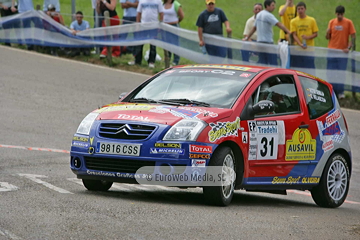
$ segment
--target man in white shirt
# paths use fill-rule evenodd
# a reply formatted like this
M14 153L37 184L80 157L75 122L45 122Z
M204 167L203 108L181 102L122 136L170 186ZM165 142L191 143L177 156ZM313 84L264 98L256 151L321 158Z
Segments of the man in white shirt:
M245 28L243 34L245 39L248 35L252 29L255 25L256 16L259 12L263 10L262 4L260 3L256 3L254 6L253 11L254 15L247 20L246 23ZM243 61L249 61L249 58L251 53L250 51L242 50L241 52ZM257 32L254 32L250 39L249 37L248 40L248 41L252 41L256 42L257 40Z
M164 9L161 0L140 0L137 9L137 13L136 22L146 23L163 21L163 15ZM143 46L144 45L136 46L134 58L135 56L135 61L130 62L127 64L132 65L136 64L140 65L142 60L143 54ZM155 66L156 50L156 46L150 45L150 53L148 61L148 64L149 68L154 68ZM148 33L139 33L141 34L145 34L146 36L144 37L151 35Z

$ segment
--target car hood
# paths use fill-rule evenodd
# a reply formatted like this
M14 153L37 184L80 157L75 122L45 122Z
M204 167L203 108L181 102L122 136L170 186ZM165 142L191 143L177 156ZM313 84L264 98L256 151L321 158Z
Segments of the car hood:
M182 119L198 119L202 120L206 122L213 122L230 116L234 110L230 109L215 108L201 107L179 106L151 104L125 103L119 103L117 104L112 104L104 106L101 108L94 111L100 113L97 119L100 120L121 120L136 121L157 123L169 125L173 125L177 122Z

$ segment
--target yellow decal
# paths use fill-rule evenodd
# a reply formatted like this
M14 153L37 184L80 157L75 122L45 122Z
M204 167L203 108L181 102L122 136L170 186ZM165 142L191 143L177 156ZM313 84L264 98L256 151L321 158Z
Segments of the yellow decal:
M293 134L292 139L286 141L286 161L312 160L316 159L315 158L316 152L316 140L311 138L311 134L308 129L296 129Z
M155 147L164 148L181 148L181 144L179 143L155 143L154 147L155 145Z
M238 66L228 65L219 65L213 64L215 65L207 64L198 64L196 65L188 65L181 68L207 68L205 67L212 68L216 68L227 69L243 71L247 71L253 68L247 67Z
M89 139L86 137L80 137L74 136L73 139L75 141L88 142Z
M94 137L90 138L90 145L94 144L93 143Z
M223 122L211 123L209 124L212 129L208 133L210 143L211 142L213 142L221 138L231 136L229 135L238 136L238 129L240 129L240 119L238 116L234 122Z
M291 177L274 177L271 183L274 184L299 184L301 183L306 184L310 184L319 183L320 181L320 177L300 177L302 176L295 177L289 176Z
M155 106L147 104L115 104L113 105L109 105L103 108L97 110L94 112L105 112L114 111L131 110L142 110L146 111L151 109L154 108L155 108Z

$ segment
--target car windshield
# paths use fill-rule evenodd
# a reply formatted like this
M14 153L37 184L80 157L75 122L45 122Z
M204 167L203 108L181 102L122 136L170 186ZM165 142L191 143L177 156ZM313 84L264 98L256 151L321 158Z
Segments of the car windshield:
M132 97L129 101L132 102L145 102L152 103L156 102L160 103L176 105L195 105L209 107L231 108L231 107L243 89L255 74L253 73L235 70L221 69L211 69L207 68L201 69L190 69L180 68L166 71L151 81L134 95Z

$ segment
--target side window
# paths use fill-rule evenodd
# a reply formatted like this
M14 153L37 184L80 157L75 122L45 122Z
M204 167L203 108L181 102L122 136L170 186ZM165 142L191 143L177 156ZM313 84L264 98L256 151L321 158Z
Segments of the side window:
M300 81L303 88L306 101L310 117L310 119L314 119L319 117L333 109L333 103L330 91L328 87L324 84L316 80L300 76L299 77Z
M255 104L262 100L269 100L273 102L275 106L275 110L271 113L266 115L281 114L289 114L296 113L300 111L298 94L296 88L294 81L293 76L287 75L277 75L279 76L274 76L267 79L261 84L252 96L254 104Z

